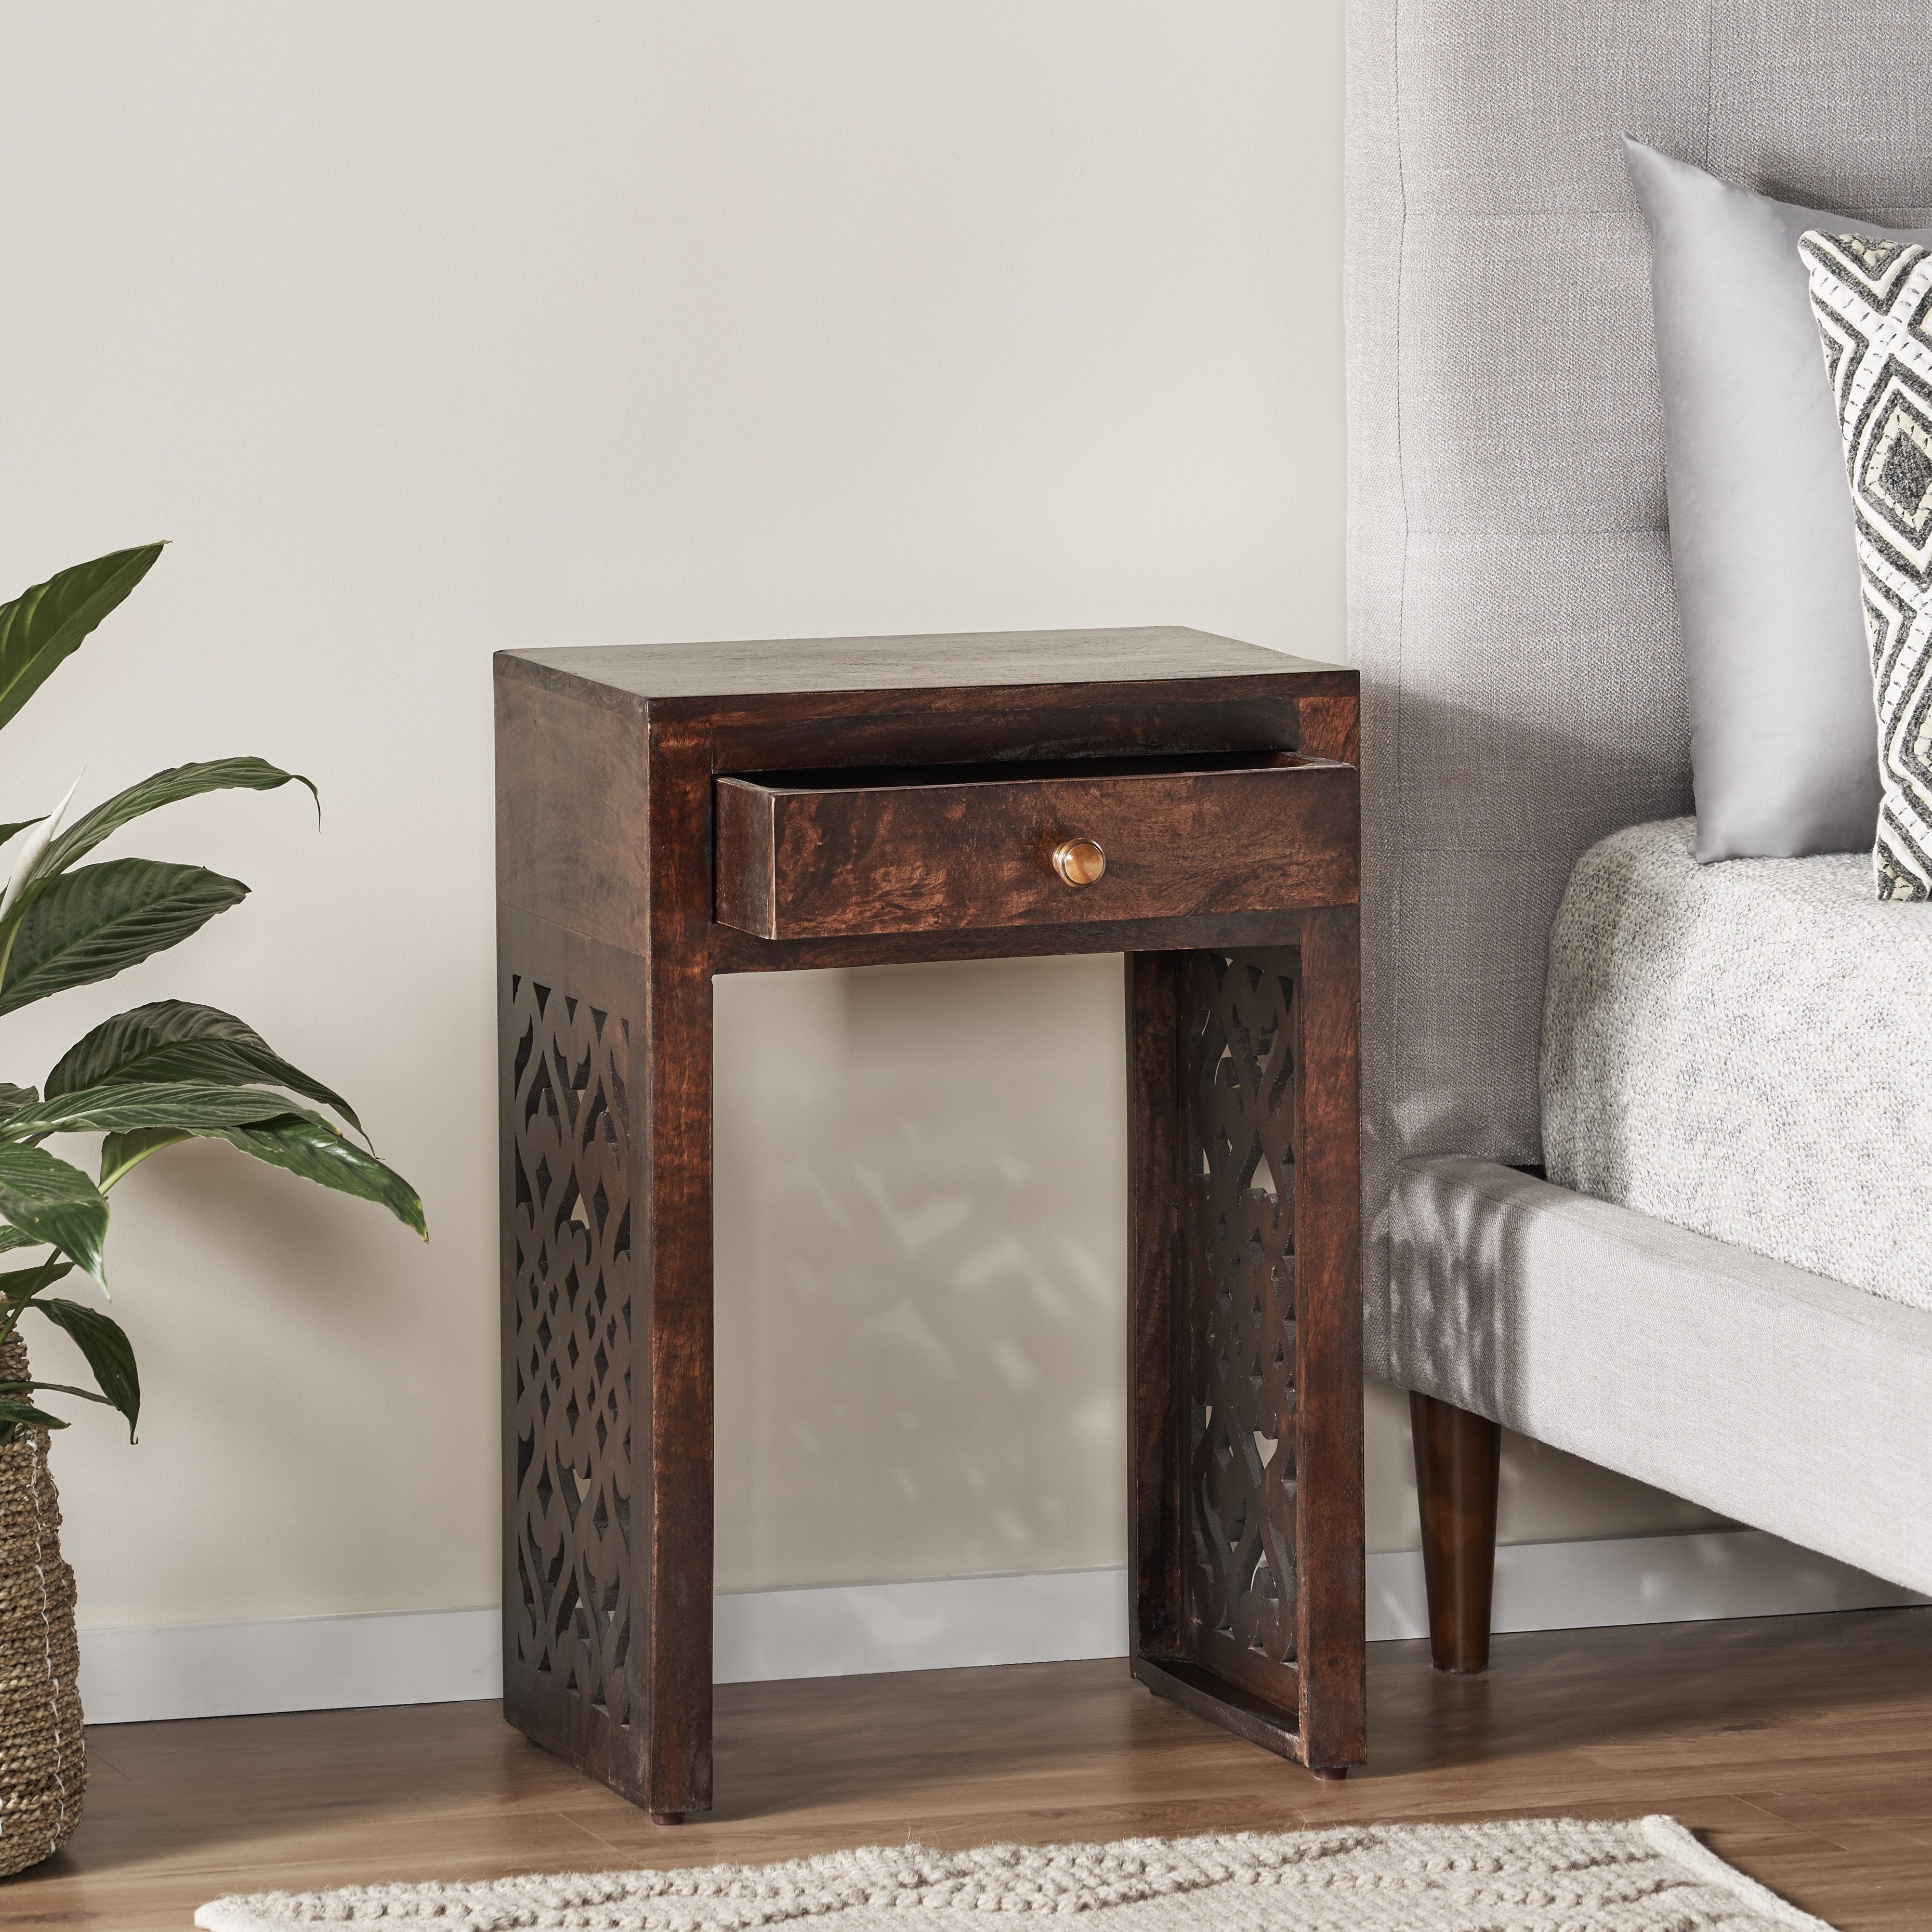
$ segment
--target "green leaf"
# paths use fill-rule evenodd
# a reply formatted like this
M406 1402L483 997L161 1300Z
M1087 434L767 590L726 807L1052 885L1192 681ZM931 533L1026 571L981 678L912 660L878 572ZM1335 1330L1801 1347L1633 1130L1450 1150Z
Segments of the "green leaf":
M0 1138L22 1139L55 1132L102 1131L117 1132L140 1128L181 1128L198 1131L270 1119L289 1111L286 1096L264 1088L227 1086L197 1082L166 1082L92 1087L37 1103L0 1118Z
M43 1150L12 1142L0 1142L0 1211L14 1227L35 1241L52 1244L98 1279L104 1273L103 1250L108 1222L108 1204L93 1182L80 1170Z
M40 1096L32 1087L23 1088L0 1082L0 1117L37 1101Z
M20 821L0 825L0 845L4 845L20 832L41 821L37 818L24 821Z
M65 1420L43 1411L28 1402L13 1397L0 1396L0 1428L8 1432L4 1439L10 1440L12 1428L18 1425L37 1426L52 1430L68 1426Z
M0 608L0 727L12 718L50 675L128 596L158 559L164 545L153 544L113 553L63 571Z
M172 1000L153 1003L117 1016L96 1028L69 1050L48 1076L46 1090L50 1099L81 1088L130 1082L190 1080L236 1085L257 1081L287 1088L337 1111L360 1132L362 1123L343 1097L276 1054L260 1036L236 1017L208 1006Z
M124 1331L110 1316L84 1304L55 1298L34 1301L31 1305L68 1334L79 1346L102 1393L100 1397L118 1410L128 1420L132 1442L141 1405L139 1376L132 1348Z
M39 1293L72 1271L71 1262L62 1262L50 1267L46 1262L0 1273L0 1295L10 1302L16 1299L17 1291L30 1289L32 1293Z
M54 840L35 871L36 878L44 879L58 874L126 824L160 806L212 790L231 788L271 790L294 781L307 787L319 803L319 795L312 781L299 774L290 773L254 756L240 756L170 768L152 774L82 815Z
M38 1238L16 1228L0 1226L0 1253L26 1246L41 1244Z
M269 1119L229 1126L174 1127L112 1134L102 1144L101 1185L104 1190L147 1155L191 1136L222 1140L262 1161L318 1184L387 1207L399 1219L427 1240L424 1217L419 1197L404 1178L320 1117L304 1110L286 1110Z
M0 1394L47 1389L73 1395L108 1406L116 1406L105 1394L75 1385L32 1379L0 1381Z
M303 1110L254 1124L212 1130L208 1137L223 1139L258 1160L326 1186L384 1205L401 1221L427 1240L424 1211L417 1193L399 1174L347 1138L320 1117Z
M136 1164L153 1154L194 1136L188 1129L164 1127L110 1134L102 1142L99 1186L104 1193Z
M215 915L240 902L249 890L243 884L200 868L129 858L81 868L52 881L21 921L0 986L0 1013L10 1011L65 988L104 979L189 937Z

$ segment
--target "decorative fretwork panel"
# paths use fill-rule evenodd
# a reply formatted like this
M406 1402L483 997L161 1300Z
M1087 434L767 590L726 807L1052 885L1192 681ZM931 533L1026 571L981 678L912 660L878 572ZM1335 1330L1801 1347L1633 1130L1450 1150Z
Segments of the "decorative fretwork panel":
M1186 1614L1196 1654L1256 1682L1262 1668L1293 1664L1297 1654L1295 1130L1298 1081L1297 956L1286 951L1263 956L1194 952L1184 967L1181 998L1186 1287L1184 1534L1186 1556Z
M628 1664L641 1643L641 1606L633 1601L632 1328L637 1316L630 1180L629 1023L562 987L518 974L510 978L511 1339L514 1370L514 1495L508 1524L514 1543L508 1670L526 1695L576 1705L573 1730L583 1736L609 1725L625 1730L636 1720Z

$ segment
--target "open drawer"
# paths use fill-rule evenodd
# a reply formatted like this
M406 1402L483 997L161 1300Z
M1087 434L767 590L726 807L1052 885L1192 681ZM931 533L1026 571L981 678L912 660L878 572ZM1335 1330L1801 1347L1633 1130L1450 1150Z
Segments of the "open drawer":
M722 776L716 781L716 916L719 922L766 938L786 939L1264 912L1354 902L1358 890L1358 788L1354 767L1290 753L1266 752L985 765L784 772Z

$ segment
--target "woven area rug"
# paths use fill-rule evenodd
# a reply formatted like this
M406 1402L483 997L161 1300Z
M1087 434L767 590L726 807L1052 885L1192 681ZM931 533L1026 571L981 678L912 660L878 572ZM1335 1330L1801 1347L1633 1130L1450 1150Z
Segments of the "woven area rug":
M1540 1820L1461 1826L1406 1825L1046 1846L1001 1845L946 1854L917 1846L868 1848L766 1866L527 1876L470 1884L401 1885L223 1898L200 1909L194 1922L206 1932L290 1932L290 1928L380 1926L461 1932L738 1932L808 1918L817 1932L966 1932L990 1912L1095 1915L1094 1932L1832 1932L1717 1858L1673 1819L1658 1816L1629 1822Z

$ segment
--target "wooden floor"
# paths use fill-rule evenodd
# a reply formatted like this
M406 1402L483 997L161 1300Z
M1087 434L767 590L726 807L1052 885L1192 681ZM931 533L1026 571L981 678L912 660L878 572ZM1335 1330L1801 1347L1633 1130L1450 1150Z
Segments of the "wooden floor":
M946 1848L1007 1838L1041 1841L1416 1818L1675 1814L1734 1863L1847 1931L1932 1926L1932 1610L1501 1637L1487 1678L1437 1677L1417 1644L1371 1648L1370 1766L1327 1786L1150 1697L1113 1661L734 1687L718 1694L716 1814L705 1822L664 1829L509 1732L488 1703L104 1727L94 1731L86 1820L66 1853L0 1886L0 1926L177 1932L198 1904L224 1892L630 1864L757 1861L910 1837Z

